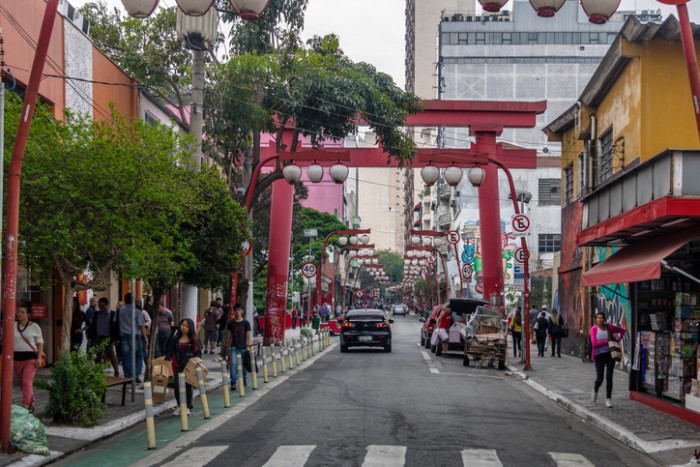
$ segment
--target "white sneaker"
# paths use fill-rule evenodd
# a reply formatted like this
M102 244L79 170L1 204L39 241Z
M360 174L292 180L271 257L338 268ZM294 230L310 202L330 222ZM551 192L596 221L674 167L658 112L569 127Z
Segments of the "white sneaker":
M187 411L187 415L191 415L191 411L188 407Z
M606 398L605 404L607 408L612 408L613 406L612 402L610 398Z
M594 390L592 394L592 399L591 399L593 403L596 403L597 401L597 392Z
M173 413L173 416L179 416L181 414L181 410L179 406L177 407L176 408Z

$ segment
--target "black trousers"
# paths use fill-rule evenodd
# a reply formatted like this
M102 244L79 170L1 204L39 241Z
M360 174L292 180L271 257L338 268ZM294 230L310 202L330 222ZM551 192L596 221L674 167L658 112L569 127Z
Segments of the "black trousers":
M547 335L543 335L545 336L538 336L537 335L536 340L538 351L538 355L540 356L544 356L545 342L546 344Z
M615 362L612 358L610 352L606 352L595 356L596 378L594 388L595 392L597 393L603 381L604 375L606 380L606 398L611 398L613 386L613 375L615 364Z
M185 382L185 387L187 407L191 410L193 407L192 403L193 393L193 387L189 384ZM173 378L174 380L174 385L175 397L179 407L180 402L179 379L178 375L176 373Z
M561 356L561 343L562 337L559 335L551 335L551 339L552 349L551 354L553 357L556 353L556 355Z
M517 357L521 350L521 348L522 332L518 332L512 331L512 335L513 347L514 357Z

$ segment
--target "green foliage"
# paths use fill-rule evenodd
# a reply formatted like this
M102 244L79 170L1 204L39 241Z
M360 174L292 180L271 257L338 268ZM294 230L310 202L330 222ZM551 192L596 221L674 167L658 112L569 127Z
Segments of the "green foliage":
M92 348L87 353L82 351L61 353L59 359L52 368L50 381L37 384L48 389L49 397L46 409L47 415L57 423L83 426L88 427L96 425L100 417L104 416L106 407L100 400L106 388L106 381L104 373L104 365L95 363L97 348Z

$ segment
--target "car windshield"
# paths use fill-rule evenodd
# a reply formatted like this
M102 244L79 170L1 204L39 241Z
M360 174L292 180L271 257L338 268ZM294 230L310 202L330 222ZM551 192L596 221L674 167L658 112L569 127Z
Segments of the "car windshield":
M357 310L349 310L346 315L346 319L357 318L362 318L366 319L369 318L380 319L384 319L384 313L382 310L370 309L359 309Z

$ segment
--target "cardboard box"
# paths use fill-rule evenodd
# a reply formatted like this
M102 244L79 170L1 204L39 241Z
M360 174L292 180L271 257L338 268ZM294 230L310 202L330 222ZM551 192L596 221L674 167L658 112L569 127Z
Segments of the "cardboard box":
M202 359L195 357L189 360L184 370L185 375L185 379L187 383L194 387L198 387L198 383L195 366L200 366L202 370L202 377L205 381L208 374L208 370L202 363Z
M152 378L152 398L154 403L163 403L167 399L168 387L168 383L169 377L162 375L157 375Z
M161 375L168 377L173 376L172 365L170 361L166 361L164 357L160 357L152 360L152 376L156 376Z

